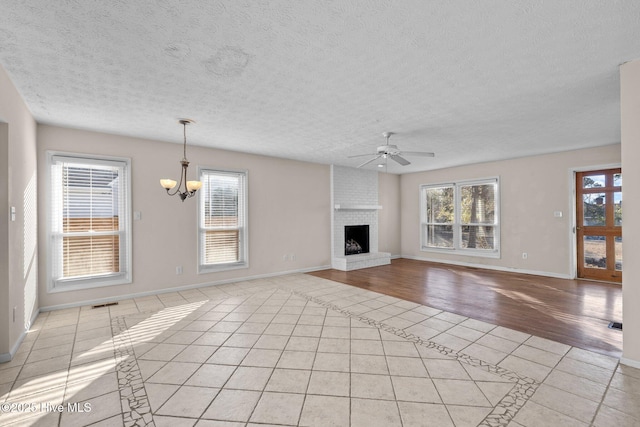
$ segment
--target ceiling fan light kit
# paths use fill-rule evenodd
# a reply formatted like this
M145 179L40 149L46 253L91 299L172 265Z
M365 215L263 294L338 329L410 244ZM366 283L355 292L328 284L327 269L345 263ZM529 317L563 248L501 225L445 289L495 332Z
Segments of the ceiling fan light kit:
M403 152L395 144L389 144L389 139L395 133L391 132L384 132L383 135L386 140L386 144L377 147L376 153L370 154L364 154L349 156L349 158L368 156L375 156L356 167L361 168L381 158L385 160L385 162L377 165L379 167L385 167L387 159L390 159L403 166L411 164L410 162L400 155L420 156L425 157L433 157L436 155L431 152Z

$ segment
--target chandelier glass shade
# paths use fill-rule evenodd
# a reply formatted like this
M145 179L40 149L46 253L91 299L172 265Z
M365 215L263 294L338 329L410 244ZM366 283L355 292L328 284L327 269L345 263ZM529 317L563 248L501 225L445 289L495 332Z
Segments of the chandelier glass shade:
M192 197L196 194L197 190L201 188L202 182L193 180L191 181L187 181L187 171L189 163L186 157L186 126L195 122L189 119L180 119L179 121L183 126L184 139L183 148L183 158L180 162L182 167L180 179L179 183L172 179L160 179L161 186L166 189L168 196L178 195L183 202L187 198Z

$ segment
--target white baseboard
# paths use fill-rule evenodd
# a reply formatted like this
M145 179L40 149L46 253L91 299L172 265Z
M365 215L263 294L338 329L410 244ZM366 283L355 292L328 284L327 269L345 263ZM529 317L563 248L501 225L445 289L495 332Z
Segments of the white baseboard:
M623 357L622 357L619 359L621 364L635 368L640 369L640 361L635 361L637 360L630 359Z
M571 275L541 271L520 269L497 266L481 264L470 263L458 261L445 260L441 259L424 257L419 257L406 255L402 255L401 258L438 263L461 266L491 270L526 274L542 276L563 279L572 279Z
M25 338L28 331L24 330L14 344L9 353L0 353L0 363L3 363L11 361L15 355L19 347ZM39 309L36 309L32 315L32 316L28 325L32 325L35 321L40 311Z
M86 300L72 303L49 306L44 307L40 307L39 311L42 312L52 311L83 306L100 304L134 298L138 298L174 292L184 291L197 288L220 285L258 279L268 278L294 274L304 273L332 268L328 265L315 267L256 275L210 282L200 283L149 291L121 295L91 300Z

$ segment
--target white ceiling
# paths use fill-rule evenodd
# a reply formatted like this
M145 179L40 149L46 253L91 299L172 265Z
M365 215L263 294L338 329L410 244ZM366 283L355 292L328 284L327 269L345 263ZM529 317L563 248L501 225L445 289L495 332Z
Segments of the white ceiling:
M0 63L6 69L38 122L181 143L183 131L175 119L186 116L198 122L187 130L190 144L324 163L355 166L367 158L347 159L351 155L371 152L384 143L383 131L395 131L391 143L406 151L435 151L436 158L407 157L413 164L403 167L389 163L389 172L402 173L616 143L620 141L618 65L640 57L640 0L510 1L484 0L424 1L344 0L328 1L294 0L203 1L199 0L24 0L0 0Z

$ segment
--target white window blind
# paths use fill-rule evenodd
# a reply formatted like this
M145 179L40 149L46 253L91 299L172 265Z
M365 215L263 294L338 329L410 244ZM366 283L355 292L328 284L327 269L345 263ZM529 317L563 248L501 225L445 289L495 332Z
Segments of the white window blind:
M422 185L421 190L421 216L422 220L421 241L422 250L431 250L461 252L472 255L499 257L499 222L498 177L489 179L432 185Z
M130 273L129 248L130 244L128 195L129 191L128 161L97 159L57 155L50 155L50 240L50 264L51 288L58 290L130 282Z
M247 235L246 200L246 172L242 172L201 169L200 176L203 185L199 195L199 272L215 271L223 269L245 267L247 263L246 246Z

